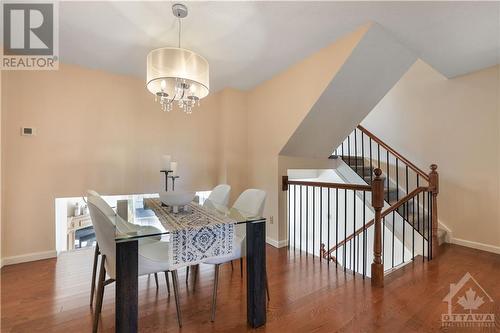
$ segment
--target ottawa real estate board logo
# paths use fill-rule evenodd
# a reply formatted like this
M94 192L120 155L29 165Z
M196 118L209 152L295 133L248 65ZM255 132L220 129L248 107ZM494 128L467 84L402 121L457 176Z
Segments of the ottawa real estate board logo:
M495 307L493 298L488 294L468 271L457 283L451 283L449 292L443 300L443 302L446 302L448 311L441 315L441 327L466 327L495 328Z
M2 1L2 16L3 21L2 26L3 32L1 35L3 39L2 43L3 49L1 63L1 70L51 70L58 69L58 18L57 3L47 3L37 2L33 3L19 2L6 2Z

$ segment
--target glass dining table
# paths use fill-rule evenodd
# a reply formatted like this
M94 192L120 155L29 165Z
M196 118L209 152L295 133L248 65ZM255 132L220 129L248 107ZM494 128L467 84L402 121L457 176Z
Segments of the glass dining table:
M232 230L236 228L246 230L246 246L247 322L250 327L256 328L266 324L266 235L265 218L260 216L252 216L245 212L234 208L228 209L209 200L205 200L203 204L192 202L174 216L172 209L163 205L159 198L153 198L142 195L131 195L117 201L117 215L129 224L140 228L125 228L115 227L116 265L115 326L117 332L138 332L138 268L139 240L146 238L173 238L179 231L189 232L206 222L207 226L201 228L209 228L212 224L218 227L233 224ZM196 242L201 237L183 237L183 243ZM215 248L205 254L203 258L210 259L210 254L217 253L223 250ZM190 225L185 228L181 227L185 220ZM171 221L172 216L182 218ZM217 242L213 242L214 246L219 246ZM189 246L198 244L183 244ZM173 223L177 221L182 224Z

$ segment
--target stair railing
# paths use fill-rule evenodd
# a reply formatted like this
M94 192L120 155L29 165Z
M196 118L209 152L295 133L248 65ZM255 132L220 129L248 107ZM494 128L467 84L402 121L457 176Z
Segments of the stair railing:
M367 275L367 251L373 251L373 261L371 265L371 281L373 286L383 286L384 273L383 260L381 211L384 205L383 197L384 181L381 170L376 168L371 185L366 185L295 180L289 180L288 176L282 176L282 190L287 192L288 247L290 251L305 251L307 257L312 253L313 261L318 255L320 262L324 258L321 252L316 255L315 250L319 248L315 244L322 244L322 249L327 245L337 244L346 239L348 235L356 230L358 225L362 224L364 228L358 237L352 238L348 249L345 245L342 254L335 262L336 267L341 264L345 272L349 269L353 274L360 273L364 279ZM369 212L366 205L371 205L374 213L373 221L374 235L373 249L369 250L367 244L367 238L368 228L366 224ZM367 192L371 194L371 203L368 203ZM352 221L352 230L347 230ZM328 265L332 262L328 260Z
M330 158L340 158L347 164L368 184L372 184L373 178L372 169L377 168L382 170L385 177L384 190L384 200L391 206L382 213L383 219L390 213L398 214L425 238L428 238L431 244L427 253L428 259L435 258L438 254L438 245L437 233L438 229L437 208L437 197L439 190L439 177L437 171L437 165L431 164L431 172L427 174L397 151L372 133L359 124L354 130L335 150ZM430 215L430 230L431 236L425 235L423 221L426 215ZM324 252L325 258L331 258L331 253L337 249L334 247ZM348 237L355 237L359 230ZM335 246L342 246L342 243ZM367 224L367 228L371 226Z

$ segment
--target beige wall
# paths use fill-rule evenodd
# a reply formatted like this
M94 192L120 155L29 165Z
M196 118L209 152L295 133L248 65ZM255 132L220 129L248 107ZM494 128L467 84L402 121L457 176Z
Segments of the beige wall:
M161 112L146 89L143 80L61 64L59 71L15 71L3 73L2 98L2 163L4 195L2 199L3 207L3 257L55 250L55 225L54 198L59 197L72 197L82 195L89 187L106 194L157 192L163 182L159 171L162 154L169 153L179 162L180 187L201 190L211 189L217 182L217 173L220 150L219 146L219 93L203 100L202 106L189 116L179 111L168 113ZM20 137L21 126L35 126L38 132L35 137Z
M499 66L494 67L452 79L446 79L422 61L418 61L402 78L369 115L362 124L424 170L432 163L437 163L440 176L439 220L450 228L455 242L471 246L492 245L500 248L500 149Z
M261 84L248 92L248 122L249 186L266 190L268 195L265 211L266 217L273 217L274 222L280 219L281 223L267 224L267 237L276 241L280 240L278 236L279 229L287 228L282 217L279 213L279 196L281 185L281 175L278 168L279 153L297 127L303 119L358 43L371 25L367 24L293 66L284 72Z
M248 92L226 89L203 100L202 106L189 116L179 111L163 114L145 89L143 80L62 64L60 70L52 72L2 72L1 166L2 196L2 257L8 257L55 250L54 198L82 195L89 187L108 195L159 191L162 181L159 171L161 154L169 153L179 162L182 188L206 190L221 182L232 184L232 201L244 189L250 187L263 188L268 194L265 215L273 218L274 224L268 224L268 238L276 244L286 239L285 211L282 205L281 178L288 168L325 168L330 161L291 158L278 155L281 149L368 29L369 23ZM365 125L422 167L437 161L441 173L440 220L454 230L454 237L496 245L500 243L499 214L500 118L498 108L498 67L451 80L446 80L420 61L413 67L365 120ZM20 126L37 127L37 137L20 137ZM26 87L37 87L26 96Z
M145 88L143 80L62 64L59 71L35 72L8 72L4 74L4 84L2 88L4 115L2 122L2 165L4 169L4 230L3 257L53 251L55 247L54 198L59 197L83 195L89 187L106 194L157 192L162 184L159 168L162 154L169 153L180 163L181 187L200 190L209 189L221 181L233 185L232 200L247 187L258 187L268 191L266 216L278 217L278 154L293 131L349 55L368 28L368 24L249 92L226 89L203 100L201 108L189 116L180 112L162 113ZM21 137L19 131L21 126L32 126L38 128L36 137ZM277 239L278 227L275 223L269 230L269 237ZM37 86L28 96L23 95L27 86Z
M218 125L220 148L220 158L218 168L218 183L226 183L231 185L231 191L230 204L232 204L239 194L247 188L248 182L247 176L248 166L247 168L248 142L247 105L247 93L232 89L226 89L219 93L219 107L220 115Z

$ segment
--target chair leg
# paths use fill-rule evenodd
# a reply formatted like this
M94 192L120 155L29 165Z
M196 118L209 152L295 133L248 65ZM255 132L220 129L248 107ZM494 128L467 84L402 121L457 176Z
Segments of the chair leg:
M213 290L212 302L211 317L211 321L214 322L215 320L216 305L217 291L218 287L219 271L219 264L216 264L215 267L215 272Z
M105 260L105 255L102 255L101 258L101 265L100 265L98 282L97 291L96 306L94 311L93 326L93 332L95 333L97 332L99 317L101 312L104 292L104 285L106 273L105 264L104 266Z
M154 273L155 282L157 290L159 288L158 277L157 273Z
M92 308L95 291L96 282L95 281L96 277L97 265L98 265L99 249L98 244L96 244L94 255L93 266L92 275L91 288L90 301L90 305Z
M172 280L173 284L174 294L176 306L178 323L179 327L182 327L182 315L180 305L180 299L178 285L178 277L177 270L173 270L172 272L171 270L172 276Z
M165 273L166 282L168 294L170 294L170 283L168 273L168 271L163 272Z
M186 285L188 282L190 268L190 266L187 266L186 269Z
M199 264L192 266L192 280L193 280L192 284L192 288L193 294L196 290L196 281L198 277L199 265Z
M266 271L265 282L265 284L267 297L268 303L270 300L269 288L268 281L268 276Z
M199 266L199 265L200 264L194 266L193 275L193 279L195 282L198 276Z
M243 277L243 258L240 258L240 276Z

